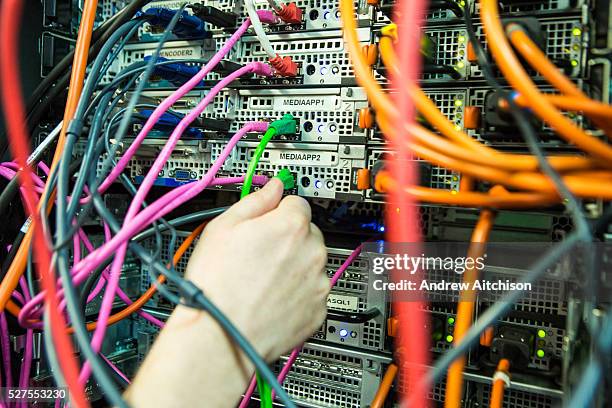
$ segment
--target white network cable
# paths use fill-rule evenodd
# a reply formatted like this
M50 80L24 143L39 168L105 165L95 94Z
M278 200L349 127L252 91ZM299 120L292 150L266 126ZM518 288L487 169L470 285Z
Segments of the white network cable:
M246 9L256 35L260 42L263 50L267 54L269 58L275 58L276 54L263 28L263 26L257 14L256 9L254 4L254 0L246 0L245 3Z
M268 0L268 3L273 10L278 13L279 12L285 7L285 5L282 1L278 0Z

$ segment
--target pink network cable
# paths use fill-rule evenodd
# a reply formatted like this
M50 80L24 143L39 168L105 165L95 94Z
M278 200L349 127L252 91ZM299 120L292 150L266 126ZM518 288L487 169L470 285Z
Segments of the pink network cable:
M42 329L42 323L33 323L28 320L40 320L43 312L41 307L42 302L37 296L32 301L26 302L24 307L26 310L21 312L19 316L19 323L23 328ZM242 176L215 178L208 184L208 187L230 185L244 182L245 175ZM104 287L106 280L103 275L99 281L97 287L92 290L87 299L87 303L97 296ZM270 179L264 175L254 175L252 184L261 186L266 184ZM127 306L131 305L133 302L125 293L118 291L118 295ZM63 291L60 280L58 278L58 285L60 288L58 291L58 297L61 299L60 306L62 310L65 305L63 298ZM81 283L87 278L83 276L77 277L73 276L76 285ZM154 322L150 319L146 319L159 326L162 322L158 320ZM84 237L84 231L79 230L78 234ZM91 246L90 252L95 249ZM105 228L108 225L104 224Z
M22 327L27 328L42 329L42 323L32 323L28 320L40 320L43 310L41 307L44 293L38 293L30 302L26 303L19 316L19 323ZM219 186L244 182L245 176L243 175L238 177L214 178L207 186ZM253 178L253 185L264 185L269 180L267 176L261 175L255 175ZM81 275L75 274L73 269L73 280L76 285L80 284L85 280L88 275L83 272ZM261 123L265 127L251 128L240 134L243 135L250 131L256 131L263 132L267 127L267 123ZM168 198L168 202L173 202L177 192L175 189ZM58 295L61 299L64 291L60 288ZM133 303L130 299L125 299L127 305ZM58 278L58 285L61 285L61 283ZM187 183L183 188L189 186ZM147 226L150 222L144 224Z
M26 329L26 339L24 347L24 352L21 365L19 379L19 388L27 388L29 385L30 374L33 357L33 329ZM26 302L30 300L30 295L25 278L22 276L19 281L20 287L23 293L23 297ZM24 400L18 404L18 408L26 408L27 404Z
M347 258L343 263L336 271L330 280L330 287L333 287L342 276L346 270L360 254L362 250L362 245L359 245ZM281 385L290 371L302 348L303 344L301 344L293 349L289 357L283 366L277 378L278 381ZM253 393L256 387L256 378L253 376L238 408L244 408L248 407ZM274 398L274 393L272 393L272 397Z
M73 267L74 281L75 285L81 284L93 270L109 257L113 255L115 250L121 245L152 222L164 216L185 202L193 198L210 185L218 171L229 156L234 146L249 132L265 132L268 127L268 122L251 122L244 125L229 141L209 170L202 179L176 188L167 193L159 199L153 202L134 217L130 224L125 226L109 241L86 256ZM19 323L26 328L30 319L35 319L40 310L45 293L39 293L23 307L19 317ZM264 179L260 178L259 183Z
M223 46L199 72L177 90L161 102L148 119L137 136L131 143L129 147L101 185L98 190L101 194L107 190L127 166L134 155L149 132L167 110L171 108L173 104L199 84L212 70L230 51L248 29L251 25L251 21L248 17L230 38L226 42ZM257 13L261 21L270 24L275 24L277 20L276 16L270 10L259 10Z
M181 120L172 133L159 155L154 162L130 204L124 220L124 225L128 225L140 209L147 195L171 154L183 133L187 128L206 108L221 90L243 75L253 73L264 76L270 76L274 73L269 65L259 62L252 62L235 71L217 83L200 103ZM98 322L91 341L91 346L95 353L99 352L103 342L108 319L110 315L123 264L127 250L127 241L118 248L114 257L109 275L107 279L107 288L103 296L98 318ZM90 366L86 361L80 375L81 381L86 382L90 374Z
M131 382L127 376L127 375L122 372L119 368L104 355L100 353L101 358L107 363L109 367L119 375L127 384L131 384Z

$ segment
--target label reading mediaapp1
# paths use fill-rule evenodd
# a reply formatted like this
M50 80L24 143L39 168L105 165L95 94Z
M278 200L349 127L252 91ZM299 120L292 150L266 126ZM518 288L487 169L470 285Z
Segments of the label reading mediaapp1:
M336 110L336 101L337 97L333 96L288 96L286 97L280 97L274 98L274 104L273 109L281 111L319 111L328 110L326 111Z

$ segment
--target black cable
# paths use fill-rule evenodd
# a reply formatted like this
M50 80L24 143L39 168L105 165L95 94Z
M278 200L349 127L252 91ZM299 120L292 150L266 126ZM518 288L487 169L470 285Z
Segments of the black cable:
M516 290L508 293L487 309L475 322L466 333L460 342L438 359L432 369L427 372L424 381L428 388L443 376L447 369L454 361L467 353L473 344L478 341L481 333L488 327L494 324L499 318L507 313L510 309L523 295L524 290ZM585 240L584 233L577 228L575 232L571 233L566 239L553 247L532 266L527 274L520 282L533 284L543 276L548 269L564 255L568 253L578 244L591 244ZM475 39L469 8L466 5L465 12L466 24L471 42ZM481 57L485 56L477 41L473 44L478 56L480 50ZM576 212L578 222L580 223L579 207L569 209ZM481 64L484 72L489 66L485 58ZM563 190L563 182L561 181L560 195ZM587 235L590 240L590 231L587 227ZM541 153L545 163L547 163L546 158ZM540 149L536 142L536 151ZM572 199L571 192L568 198ZM550 178L554 180L554 175ZM529 129L527 135L529 136Z
M82 95L88 95L79 99L79 105L84 104L88 101L95 88L95 84L97 84L108 67L104 67L103 60L96 65L95 62L91 69L83 88ZM121 37L120 33L125 33L134 34L136 26L142 24L143 20L134 20L134 22L125 26L123 25L112 32L108 36L109 41L103 44L97 54L101 54L105 57L109 54L117 40ZM11 180L0 195L0 213L4 213L8 207L15 197L19 187L16 176L15 180ZM45 104L38 104L36 109L41 109ZM34 118L36 120L31 122L38 123L38 118ZM70 75L68 74L65 80L69 80ZM75 113L76 119L80 113ZM116 50L118 51L123 47L121 46ZM101 58L96 58L96 63ZM56 87L56 91L62 88ZM40 151L39 155L43 153L45 151ZM29 122L33 118L28 118ZM33 162L37 162L36 158Z
M55 265L61 279L67 311L71 321L77 343L84 358L90 364L91 370L107 401L114 406L125 408L129 407L117 389L105 363L91 347L90 340L85 324L83 316L80 312L77 295L73 284L69 266L68 249L63 248L54 252L56 259ZM66 222L65 218L66 212L66 201L68 185L68 168L66 160L61 160L58 167L57 188L56 233L56 240L64 240ZM72 149L75 139L68 136L65 149Z
M200 211L179 217L168 221L168 224L175 228L184 225L192 223L199 222L216 216L226 211L230 207L221 207L217 208ZM154 234L154 228L150 228L143 231L136 235L131 239L134 241L140 241L150 237ZM165 231L165 227L161 225L159 229L162 233Z
M124 109L129 113L123 117L116 135L116 142L111 151L101 165L100 174L95 183L90 185L90 191L96 191L108 173L113 163L113 158L116 154L118 148L125 135L132 116L134 107L137 103L139 98L155 67L156 62L163 46L169 35L168 30L169 25L164 32L164 34L160 39L154 52L149 59L144 73L139 83L137 88L132 94L128 106ZM88 213L92 206L91 200L83 209L83 214ZM60 247L66 245L66 239L58 244ZM73 228L70 233L65 236L69 237L77 230ZM185 5L178 10L178 13L182 13L186 5ZM77 224L83 218L79 217ZM78 124L76 122L75 129Z
M612 309L608 309L599 336L595 341L597 354L591 357L589 363L585 369L577 386L573 389L571 398L569 402L566 406L568 408L585 408L593 406L591 402L596 393L600 382L603 376L603 368L609 364L612 351Z
M371 320L380 315L380 310L375 307L363 312L345 312L332 310L328 310L327 315L327 319L337 321L354 324L362 324L367 322Z
M429 5L430 10L442 9L446 9L450 10L458 17L463 17L463 11L460 5L456 2L452 0L433 0Z
M102 47L116 30L135 15L143 6L147 4L150 0L134 0L114 16L106 21L92 33L92 37L93 45L91 46L88 54L90 59L96 57ZM72 62L74 55L74 50L72 50L49 72L45 78L32 93L27 104L26 112L30 113L34 107L42 103L41 99L43 96L58 78L63 74L67 74L69 79ZM54 87L59 88L66 88L59 83Z
M103 267L99 267L94 270L88 277L81 287L80 292L80 301L79 299L80 306L83 316L87 317L86 311L87 303L87 299L97 281L98 281L107 265Z
M182 300L173 294L167 293L169 300L176 304L183 304L189 307L194 307L209 313L244 352L252 362L259 373L270 385L284 405L288 407L296 407L263 359L248 341L220 310L210 301L196 285L180 276L177 272L167 268L164 264L152 258L150 254L139 244L135 242L129 242L129 249L159 274L163 274L169 281L175 284L182 296ZM97 211L113 231L117 233L120 229L119 224L113 215L104 205L99 193L94 192L92 198ZM160 285L160 289L166 289Z
M461 79L461 75L454 67L447 65L442 65L426 63L423 66L422 70L424 74L443 74L451 76L451 78L456 79Z
M115 386L108 372L108 368L91 346L89 336L87 332L83 316L80 312L79 303L69 270L68 250L63 247L56 251L56 267L60 275L64 291L66 306L79 347L85 358L89 363L93 374L104 394L105 399L114 406L128 408L127 403ZM61 242L66 240L65 234L68 227L67 211L68 179L68 165L74 145L82 129L83 118L78 116L84 114L89 98L95 87L95 82L88 80L84 87L74 120L69 124L64 151L58 166L57 187L56 232L56 241ZM136 21L121 26L117 31L112 34L108 42L101 51L92 68L92 72L97 73L116 42L140 22ZM168 26L164 35L166 38L168 33L177 23L181 12L177 12ZM79 200L75 195L74 200Z

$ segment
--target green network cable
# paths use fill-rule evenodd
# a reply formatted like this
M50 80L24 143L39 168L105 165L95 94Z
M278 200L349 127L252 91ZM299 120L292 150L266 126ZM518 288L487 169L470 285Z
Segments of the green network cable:
M286 114L282 119L272 122L259 143L249 164L241 192L241 199L247 196L250 192L255 171L266 147L272 138L276 135L280 135L295 134L297 130L297 123L292 115ZM260 397L260 408L272 408L273 404L272 393L270 385L256 371L256 377L258 390ZM284 168L275 176L282 181L285 189L293 188L295 184L293 177L288 169Z
M256 168L263 153L266 147L269 142L277 133L275 128L270 127L265 133L257 147L251 160L248 167L245 178L242 188L241 193L241 199L247 196L250 192L251 187Z
M249 164L241 192L241 199L248 195L250 191L254 174L260 159L267 145L274 136L281 135L295 134L297 130L297 123L291 114L285 114L282 119L272 122L259 143ZM279 176L285 185L287 185L287 173L281 174L284 171L280 171Z

